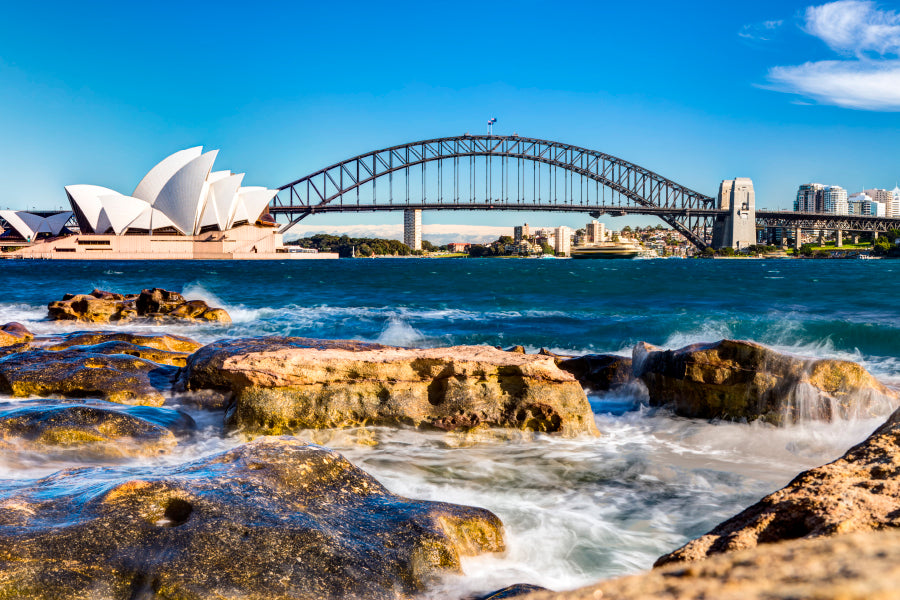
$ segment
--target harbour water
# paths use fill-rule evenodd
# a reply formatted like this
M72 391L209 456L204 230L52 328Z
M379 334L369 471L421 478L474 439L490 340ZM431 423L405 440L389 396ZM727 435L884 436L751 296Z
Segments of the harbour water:
M86 293L95 288L124 292L162 286L228 309L235 324L144 326L207 341L229 337L277 335L359 339L406 346L440 346L462 344L523 345L531 352L543 347L564 354L603 352L627 354L636 341L674 348L695 342L732 338L752 340L801 355L857 360L887 384L900 388L900 261L698 260L586 261L377 259L258 264L213 262L0 262L0 323L18 320L38 335L74 331L78 326L46 321L46 303L68 292ZM464 576L448 578L425 596L447 598L526 581L559 590L649 568L655 559L790 481L799 471L832 460L878 427L879 419L800 424L789 427L689 420L643 406L639 387L610 394L589 394L602 437L597 439L560 439L543 435L469 436L388 428L302 432L297 435L336 449L395 492L412 497L484 506L498 514L506 526L509 550L502 556L466 559ZM4 453L0 462L0 478L32 478L80 464L174 464L232 447L243 440L221 433L221 413L204 413L186 407L202 427L199 435L167 456L137 459Z

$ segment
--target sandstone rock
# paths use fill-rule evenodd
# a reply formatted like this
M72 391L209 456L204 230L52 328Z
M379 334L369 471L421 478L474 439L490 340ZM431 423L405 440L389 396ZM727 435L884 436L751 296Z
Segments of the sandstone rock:
M4 403L0 407L0 437L4 451L23 450L44 453L63 450L86 450L107 456L125 456L155 454L171 450L177 443L176 435L184 435L194 429L194 422L188 415L166 408L126 406L100 401L65 403L40 400L36 401Z
M376 481L335 452L291 438L263 438L233 450L174 467L66 470L41 480L10 484L0 495L0 596L45 600L65 598L117 599L146 598L193 600L224 598L317 600L342 598L391 599L413 595L442 573L460 571L460 557L505 550L500 519L484 509L449 504L411 500L391 494Z
M247 340L231 340L208 345L191 356L179 382L184 390L221 389L234 397L227 415L228 425L250 434L288 432L303 428L319 428L379 424L429 426L451 431L485 427L497 427L575 435L598 435L592 412L582 389L572 376L557 369L553 358L510 353L483 346L425 349L406 349L343 341L334 342L299 338L262 338Z
M621 386L633 380L631 358L616 355L602 354L591 354L559 361L559 368L572 374L586 388L598 391L604 391Z
M672 565L642 574L611 580L570 592L540 592L524 597L530 600L793 600L801 599L828 600L895 600L900 586L900 531L862 533L823 539L791 541L715 557L688 565Z
M866 440L848 451L843 457L829 464L803 472L789 484L672 553L659 558L656 565L685 561L694 561L710 555L740 550L778 541L798 538L829 536L851 532L900 527L900 409Z
M94 332L80 332L69 335L43 347L55 351L69 349L101 354L123 354L140 357L157 363L176 366L185 366L188 355L203 346L187 337L164 334L142 334L96 331Z
M177 373L177 369L159 365L144 359L84 352L72 349L57 351L34 349L8 355L0 359L0 393L21 397L55 395L79 398L92 397L125 404L137 404L159 406L165 401L162 392L168 390Z
M533 592L547 590L543 587L529 584L515 584L485 595L483 594L466 598L465 600L505 600L511 598L520 598Z
M120 322L141 318L160 320L172 319L210 321L229 323L231 319L223 308L210 308L203 300L186 301L181 294L157 288L144 290L139 294L122 295L96 289L88 295L80 295L66 294L62 300L52 302L48 305L49 317L54 320L68 320L103 323Z
M31 340L35 337L22 325L15 322L11 322L0 327L0 347L6 347L21 344Z
M830 420L837 418L881 416L889 413L897 405L897 394L880 383L860 365L849 361L805 359L779 353L759 344L743 341L723 340L712 344L696 344L672 351L664 351L645 343L638 344L633 351L633 373L647 385L651 405L669 405L681 416L700 418L745 419L751 420L759 418L777 424L809 420Z

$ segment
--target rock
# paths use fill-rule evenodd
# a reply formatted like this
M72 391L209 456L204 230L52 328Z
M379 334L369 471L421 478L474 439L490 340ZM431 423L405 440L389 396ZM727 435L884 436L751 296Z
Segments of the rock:
M586 388L597 391L606 391L623 385L633 380L632 369L632 359L623 356L604 354L590 354L572 358L558 362L559 368L570 373Z
M822 539L791 541L715 557L688 565L672 565L642 574L610 580L577 590L565 592L540 592L527 596L528 600L792 600L802 599L829 600L894 600L900 587L900 531L863 533Z
M141 358L99 354L70 349L57 351L33 349L0 358L0 393L21 397L55 395L78 398L93 397L123 404L161 405L164 401L162 392L168 390L177 372L175 368L162 366Z
M141 318L160 320L168 319L210 321L230 323L231 319L225 309L209 307L203 300L188 301L180 294L158 288L144 290L139 294L122 295L96 289L88 295L80 295L66 294L62 300L52 302L48 305L49 317L54 320L68 320L103 323L121 322Z
M778 353L762 345L746 341L724 340L710 344L696 344L672 351L665 351L642 342L633 349L633 373L647 385L651 405L669 405L681 416L700 418L742 419L753 420L759 418L775 424L841 418L882 416L890 413L897 404L897 394L880 383L860 365L848 361L821 359L805 359Z
M526 351L524 347L520 345L516 345L509 348L505 351L520 354L526 354Z
M450 431L497 427L573 435L598 434L589 403L580 385L567 373L559 370L551 357L510 353L484 346L425 349L406 349L344 341L335 342L300 338L261 338L223 341L206 346L191 356L178 384L184 390L222 389L233 397L227 416L228 425L250 434L289 432L304 428L340 427L378 424L428 426Z
M22 344L34 339L33 334L21 324L14 322L0 326L0 347L5 347Z
M126 406L100 401L90 401L75 403L62 403L40 400L38 401L5 403L0 406L0 437L4 451L21 450L45 453L56 450L86 450L107 456L126 456L155 454L171 450L177 443L176 435L183 435L195 429L193 419L184 413L165 408Z
M830 536L844 533L900 527L900 409L866 440L832 463L803 472L785 487L777 491L679 549L657 560L657 565L698 560L710 555L752 548L757 545L798 538Z
M152 335L96 331L97 332L79 332L70 335L43 348L54 351L70 349L101 354L123 354L140 357L161 364L185 367L187 356L203 346L197 342L186 337L164 334Z
M503 600L516 597L521 597L536 591L545 591L548 589L539 586L528 584L515 584L485 595L470 596L464 600Z
M0 597L111 599L144 598L199 599L210 598L273 598L303 600L338 598L392 599L413 595L443 573L460 571L460 557L504 550L502 526L496 515L479 508L406 499L390 493L375 480L335 452L291 438L262 438L227 452L175 467L67 470L40 480L12 483L0 495Z

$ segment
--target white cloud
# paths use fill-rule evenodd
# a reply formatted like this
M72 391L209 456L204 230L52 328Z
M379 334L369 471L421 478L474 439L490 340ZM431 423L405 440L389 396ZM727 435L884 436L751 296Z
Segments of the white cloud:
M900 50L900 14L893 11L879 10L874 2L857 0L841 0L818 6L808 7L805 13L805 31L823 41L834 50L861 56L865 53L870 52L880 55L895 54Z
M811 62L796 66L774 67L769 71L769 78L773 83L771 89L802 95L822 103L849 108L879 111L900 111L900 60L880 61L854 61L829 61Z
M900 14L893 11L880 10L874 2L866 0L841 0L822 5L807 7L802 30L820 39L836 52L854 57L848 59L811 62L793 66L775 66L768 72L769 89L800 95L822 104L829 104L847 108L878 111L900 111L900 61L895 58L900 50Z
M772 20L760 23L745 25L738 33L739 36L746 39L760 41L770 41L774 32L783 24L783 20Z

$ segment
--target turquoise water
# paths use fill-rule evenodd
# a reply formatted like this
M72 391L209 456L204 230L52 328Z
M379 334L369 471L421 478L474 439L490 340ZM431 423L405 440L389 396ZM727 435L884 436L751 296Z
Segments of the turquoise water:
M235 319L233 326L149 326L207 341L224 337L271 334L370 340L413 346L476 344L546 348L565 353L606 352L626 353L641 339L667 348L728 337L758 341L796 354L857 359L889 385L900 386L900 261L686 260L594 261L376 259L272 263L180 262L0 262L0 323L17 320L37 333L69 332L77 326L46 321L46 303L68 292L89 292L93 287L127 293L147 287L164 287L226 307ZM449 598L523 581L561 590L649 567L655 559L783 485L801 470L832 460L874 430L880 420L803 424L779 430L765 425L693 421L641 406L641 389L626 389L612 395L590 394L603 438L566 440L542 436L471 439L448 434L384 428L365 431L301 432L300 436L334 447L395 491L412 497L475 504L494 510L505 523L510 548L504 556L466 559L464 576L450 578L425 596ZM162 467L236 445L242 440L221 434L221 414L191 412L204 432L169 456L139 460ZM6 454L0 461L0 477L30 478L79 464L105 464L106 459L83 455L68 458Z

